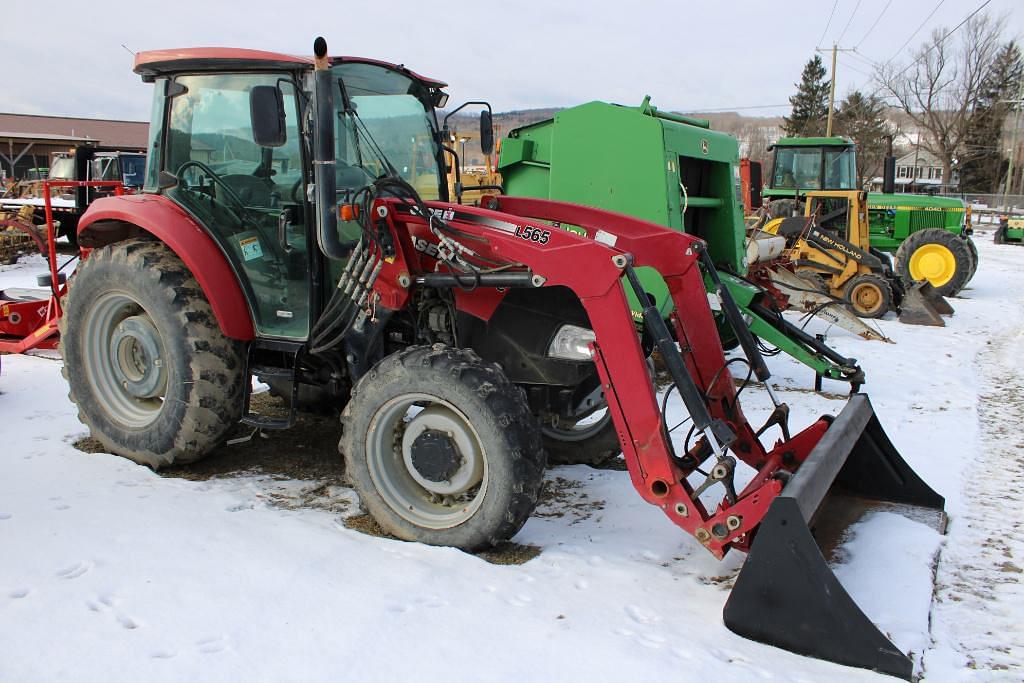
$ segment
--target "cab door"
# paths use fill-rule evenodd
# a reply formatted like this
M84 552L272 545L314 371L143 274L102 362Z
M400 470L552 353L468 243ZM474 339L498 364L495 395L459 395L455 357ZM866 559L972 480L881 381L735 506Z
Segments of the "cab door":
M309 246L307 238L303 162L296 89L290 78L281 74L248 74L180 75L168 86L167 133L162 169L174 175L178 183L166 193L205 226L230 260L247 295L257 333L262 337L301 340L308 338L310 313ZM252 127L252 90L258 86L278 87L284 97L285 139L269 147L255 143Z

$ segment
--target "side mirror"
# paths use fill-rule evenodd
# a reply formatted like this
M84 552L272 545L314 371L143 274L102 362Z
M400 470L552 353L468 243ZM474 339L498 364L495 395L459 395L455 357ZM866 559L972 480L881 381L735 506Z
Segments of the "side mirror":
M492 155L494 149L494 137L491 112L488 110L482 110L480 117L480 144L482 153L486 156Z
M286 123L283 94L277 86L263 85L253 87L250 93L250 103L251 123L254 142L261 147L279 147L285 144L287 138Z

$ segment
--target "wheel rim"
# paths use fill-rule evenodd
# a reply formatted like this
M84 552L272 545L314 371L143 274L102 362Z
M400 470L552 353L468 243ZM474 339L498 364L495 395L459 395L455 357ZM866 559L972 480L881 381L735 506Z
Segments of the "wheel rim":
M154 421L162 409L168 381L161 337L153 321L138 302L127 293L109 292L98 297L83 315L83 347L87 377L94 388L95 399L114 421L128 428L144 428Z
M956 260L954 255L946 246L938 244L926 244L915 250L910 259L909 266L910 275L915 281L928 280L934 287L942 286L952 279L956 271Z
M872 283L862 283L855 286L850 297L851 302L857 310L867 314L872 314L878 311L884 301L884 297L880 289Z
M574 423L559 422L553 425L546 425L542 427L542 434L560 441L573 442L585 441L600 432L608 423L611 419L611 414L607 408L603 408L584 418Z
M477 433L466 416L453 405L437 397L416 393L394 398L379 408L370 420L366 445L366 464L375 488L386 504L405 520L420 527L432 529L449 529L465 522L478 511L486 494L489 476L486 452Z

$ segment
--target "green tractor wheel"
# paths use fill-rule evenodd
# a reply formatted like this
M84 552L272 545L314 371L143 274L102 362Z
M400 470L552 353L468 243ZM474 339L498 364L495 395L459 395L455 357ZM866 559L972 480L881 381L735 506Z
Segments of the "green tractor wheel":
M968 279L968 283L974 276L977 271L979 263L979 254L976 245L971 237L965 237L964 239L972 258L972 265Z
M937 228L920 230L912 234L901 244L896 254L896 261L898 273L907 283L928 280L939 295L945 297L954 296L960 292L970 279L974 262L970 248L960 236L949 231Z

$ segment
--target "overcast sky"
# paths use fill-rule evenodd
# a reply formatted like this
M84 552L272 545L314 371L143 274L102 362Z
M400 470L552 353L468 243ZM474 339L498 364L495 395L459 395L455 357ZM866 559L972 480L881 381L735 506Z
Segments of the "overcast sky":
M856 47L859 52L840 56L837 96L870 81L871 63L904 62L934 28L955 26L984 0L837 0L811 2L739 0L701 3L634 0L547 0L452 3L407 0L311 2L194 0L68 3L66 10L53 3L6 0L0 31L4 67L0 70L0 111L147 120L151 89L131 72L132 57L122 44L134 51L174 47L211 46L249 47L296 54L309 54L314 36L325 35L332 54L367 56L402 63L419 72L448 82L453 104L468 99L488 99L497 111L576 104L595 99L634 105L649 93L660 108L686 111L742 109L745 114L784 114L802 67L818 46ZM1024 1L991 0L985 11L1007 17L1007 37L1024 37Z

